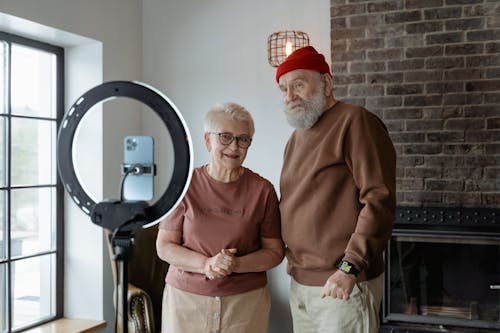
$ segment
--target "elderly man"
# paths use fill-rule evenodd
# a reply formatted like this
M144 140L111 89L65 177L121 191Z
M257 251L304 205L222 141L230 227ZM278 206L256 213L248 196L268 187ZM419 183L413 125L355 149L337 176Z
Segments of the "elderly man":
M295 51L277 68L276 79L283 94L286 119L295 129L286 146L280 182L281 195L280 208L282 219L282 235L286 244L287 270L291 276L290 301L295 333L316 332L361 333L378 331L379 315L383 284L383 252L392 231L395 203L395 151L384 124L373 114L361 107L344 103L334 98L332 77L324 56L310 46Z

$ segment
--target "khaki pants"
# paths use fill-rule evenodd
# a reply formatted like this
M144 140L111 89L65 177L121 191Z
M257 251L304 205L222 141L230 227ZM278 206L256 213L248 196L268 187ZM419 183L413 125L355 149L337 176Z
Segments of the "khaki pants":
M199 295L183 291L166 284L163 295L162 312L162 333L267 333L270 307L270 297L267 287L236 295L217 297Z
M383 285L383 273L378 277L368 281L358 282L355 286L352 293L347 301L336 299L330 297L320 298L321 287L301 285L292 278L290 289L290 303L293 321L294 333L374 333L378 332L379 322L379 311L381 302Z

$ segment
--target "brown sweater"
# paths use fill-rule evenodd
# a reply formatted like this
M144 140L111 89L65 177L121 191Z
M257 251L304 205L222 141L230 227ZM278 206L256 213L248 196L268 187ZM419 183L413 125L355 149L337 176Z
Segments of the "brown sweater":
M374 278L383 272L384 268L382 254L392 231L395 206L395 174L396 158L393 145L384 125L375 115L360 107L339 102L324 113L312 129L296 130L290 138L285 149L283 166L280 182L281 197L280 208L282 219L282 235L287 246L288 272L297 282L307 285L322 286L330 275L335 272L340 261L344 259L354 264L361 272L357 279L361 281Z

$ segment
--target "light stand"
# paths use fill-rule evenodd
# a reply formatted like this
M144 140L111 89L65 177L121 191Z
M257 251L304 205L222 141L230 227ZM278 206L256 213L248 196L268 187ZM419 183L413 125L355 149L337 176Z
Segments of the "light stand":
M134 231L141 228L142 225L149 220L146 211L149 206L145 201L132 202L116 201L104 201L95 205L91 213L91 221L113 231L110 237L114 255L112 259L119 264L121 287L121 305L116 304L117 308L121 307L122 313L122 333L128 333L128 308L127 304L128 284L128 263L133 253L134 237Z
M125 81L112 81L100 85L89 90L78 99L64 116L58 133L57 152L57 158L59 174L66 190L74 202L85 214L90 215L92 222L98 226L112 230L111 243L115 253L114 260L120 263L121 270L122 316L122 333L128 333L128 309L127 304L128 282L128 262L133 250L133 237L134 231L152 226L160 221L163 217L167 215L179 204L186 192L190 182L193 167L191 138L187 127L180 113L169 99L154 89L142 83ZM151 206L145 201L133 201L109 200L97 203L85 192L80 184L75 172L73 162L73 139L79 124L88 110L98 103L115 97L128 97L139 101L145 104L155 111L165 125L171 137L174 147L175 161L172 177L165 191L155 204Z
M122 264L120 265L121 277L121 297L122 319L122 333L128 333L128 322L127 324L128 316L128 296L127 298L128 290L128 261L131 256L133 247L133 235L130 233L123 235L116 235L111 239L115 253L114 260ZM116 306L118 307L118 303Z

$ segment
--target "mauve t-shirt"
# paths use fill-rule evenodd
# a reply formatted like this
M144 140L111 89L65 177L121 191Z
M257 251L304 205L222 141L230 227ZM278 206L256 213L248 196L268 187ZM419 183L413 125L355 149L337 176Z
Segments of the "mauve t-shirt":
M242 256L254 252L261 248L261 238L281 238L281 233L279 207L277 196L273 186L269 181L245 167L243 174L236 181L227 183L219 182L208 175L205 167L199 167L194 170L189 188L185 196L177 208L160 223L160 228L182 232L182 246L211 258L225 248L237 248L237 256ZM266 272L238 273L233 273L225 278L210 280L203 274L184 271L174 266L170 266L165 282L176 288L189 292L201 295L214 296L224 296L237 294L257 289L266 285L267 281Z

